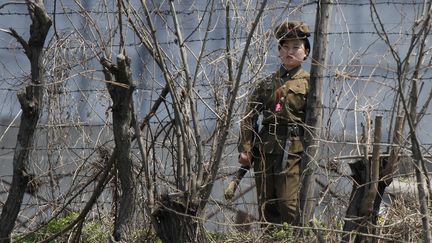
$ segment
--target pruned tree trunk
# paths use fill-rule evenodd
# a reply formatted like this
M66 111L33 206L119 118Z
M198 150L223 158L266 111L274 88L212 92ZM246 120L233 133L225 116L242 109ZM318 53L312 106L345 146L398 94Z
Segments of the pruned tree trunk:
M365 155L366 159L350 164L351 169L353 172L353 180L354 178L353 188L350 199L350 203L347 210L345 223L344 227L344 231L353 231L363 233L372 233L369 227L372 220L372 218L376 216L376 212L374 212L374 203L378 190L378 183L380 167L379 149L379 145L381 138L381 131L382 117L378 115L375 120L375 127L374 144L372 154L372 158L368 160L368 154ZM355 238L355 242L361 242L364 240L369 241L373 240L360 235L358 236L352 236ZM349 241L351 236L346 234L343 239L345 241Z
M158 205L154 212L152 213L153 225L159 238L164 242L168 243L171 242L187 243L192 242L208 242L204 228L201 220L197 213L198 205L193 203L184 203L182 199L173 197L165 194L159 201Z
M113 128L115 147L113 154L115 163L115 168L117 171L121 186L121 195L119 203L119 208L115 218L113 237L117 241L121 240L126 232L134 214L135 198L136 194L133 176L133 166L131 158L131 136L129 131L131 124L133 112L132 107L133 103L132 95L134 88L130 66L130 59L122 54L117 55L117 66L106 59L102 59L101 62L105 69L104 70L105 77L108 81L112 80L112 73L116 80L107 83L107 87L113 102L112 109Z
M31 68L31 84L27 86L24 92L18 94L18 99L20 103L22 111L21 121L18 134L16 147L14 152L13 163L13 175L11 187L0 217L0 242L10 242L10 236L15 224L28 183L32 180L29 170L29 153L33 148L33 141L37 125L43 105L43 86L45 82L43 78L44 67L43 66L43 48L46 37L51 25L52 21L45 11L44 5L42 0L35 0L33 1L27 1L28 8L32 22L30 29L30 37L27 43L15 30L11 29L9 34L13 36L22 46L30 62Z
M388 159L383 159L382 163L380 166L379 173L380 179L378 183L377 194L376 194L373 206L374 217L372 217L372 225L377 225L378 214L380 207L384 194L386 188L392 183L394 174L396 173L396 169L399 161L399 157L400 145L402 140L403 126L403 117L399 116L396 119L393 135L392 147L390 149L390 155ZM375 234L376 232L375 228L374 230Z
M343 242L373 242L376 240L364 234L374 235L376 232L375 224L376 225L380 207L385 190L390 184L396 169L398 161L399 146L401 141L401 136L403 129L403 117L397 117L393 137L393 145L391 149L389 158L380 158L379 153L379 145L381 138L381 116L376 116L375 127L374 145L371 159L363 160L350 164L352 172L353 184L353 188L350 199L350 203L347 209L345 222L343 230L347 232L343 237ZM363 234L355 235L356 231Z

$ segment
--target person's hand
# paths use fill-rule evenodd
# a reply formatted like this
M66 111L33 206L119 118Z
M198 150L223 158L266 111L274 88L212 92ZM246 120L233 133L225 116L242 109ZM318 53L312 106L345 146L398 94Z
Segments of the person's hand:
M251 166L252 154L249 152L243 152L239 154L239 159L238 159L240 164L243 166Z

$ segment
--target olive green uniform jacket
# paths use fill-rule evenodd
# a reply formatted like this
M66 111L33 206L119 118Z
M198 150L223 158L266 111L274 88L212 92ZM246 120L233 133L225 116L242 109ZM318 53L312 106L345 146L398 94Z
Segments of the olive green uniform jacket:
M271 128L290 125L296 125L303 128L305 117L306 100L309 89L309 81L310 75L300 67L287 71L282 65L279 70L272 75L260 81L249 98L241 126L240 139L238 148L239 152L251 152L254 146L259 148L259 155L254 160L254 170L258 200L260 217L262 221L277 223L293 223L297 213L299 178L299 164L303 147L301 139L303 134L275 134ZM283 162L284 148L288 138L290 143L288 160ZM262 114L262 127L258 134L255 128L260 114Z
M244 116L241 123L240 141L238 148L238 152L251 152L254 142L254 138L257 137L255 144L262 144L265 153L283 153L283 148L280 147L273 137L258 137L254 128L258 120L259 114L263 114L262 126L271 125L279 125L297 124L301 126L304 124L305 116L306 100L309 89L309 81L310 75L300 67L287 71L282 65L279 70L272 75L259 82L258 86L253 92L248 101ZM294 153L303 151L303 147L301 141L297 137L292 137L292 143L289 152ZM276 107L279 102L281 110L276 113Z

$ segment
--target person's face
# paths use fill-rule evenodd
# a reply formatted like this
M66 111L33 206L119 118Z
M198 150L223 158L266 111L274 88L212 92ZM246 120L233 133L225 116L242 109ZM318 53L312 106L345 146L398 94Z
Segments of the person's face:
M279 56L284 64L285 68L290 69L300 66L303 62L307 55L308 50L305 49L304 41L302 40L292 39L294 40L287 40L283 42L281 46L279 46Z

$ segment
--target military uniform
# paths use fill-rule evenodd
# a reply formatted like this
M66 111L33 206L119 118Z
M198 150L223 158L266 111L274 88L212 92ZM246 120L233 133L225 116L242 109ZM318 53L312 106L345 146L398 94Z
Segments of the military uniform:
M241 123L240 139L238 148L239 152L252 152L254 145L259 153L254 155L254 170L259 208L259 214L262 221L273 223L294 222L297 212L299 182L300 178L299 171L301 154L303 150L302 139L305 116L306 99L309 88L309 73L303 70L301 66L287 71L282 64L280 69L272 75L260 81L257 87L253 92L248 101L244 117ZM254 130L260 114L262 114L261 128L258 133ZM283 162L285 143L289 143L288 158Z

